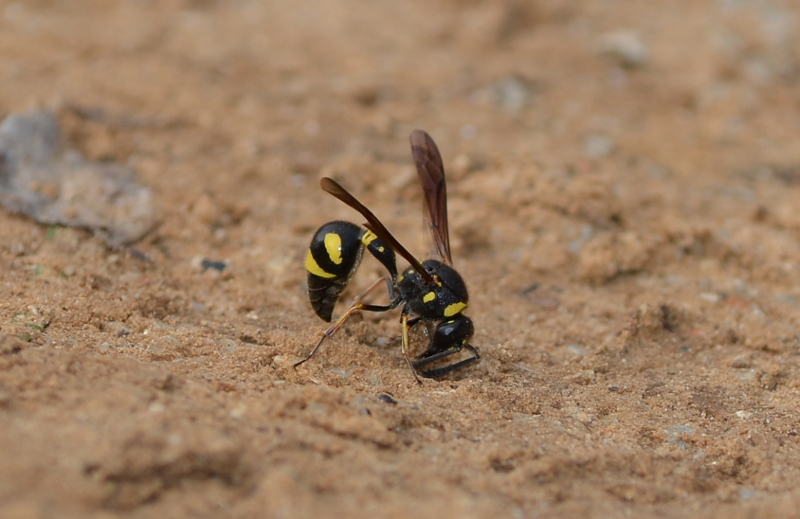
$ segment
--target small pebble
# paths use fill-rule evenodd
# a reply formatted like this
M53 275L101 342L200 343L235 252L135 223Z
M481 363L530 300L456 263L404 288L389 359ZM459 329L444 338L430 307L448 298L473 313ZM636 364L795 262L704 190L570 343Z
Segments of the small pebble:
M397 405L398 401L391 396L391 395L384 393L380 393L377 398L383 402L393 405Z
M619 31L604 34L601 39L599 50L602 54L614 60L623 67L628 68L636 68L644 66L648 62L649 54L647 47L639 36L633 32L625 31Z
M593 158L599 158L607 156L614 150L615 146L614 142L610 137L599 134L589 134L584 139L584 149L587 154L588 155Z

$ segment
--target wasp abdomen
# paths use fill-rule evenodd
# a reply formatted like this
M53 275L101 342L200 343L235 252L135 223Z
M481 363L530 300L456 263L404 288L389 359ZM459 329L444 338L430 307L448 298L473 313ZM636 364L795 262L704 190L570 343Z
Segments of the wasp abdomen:
M358 267L363 255L363 245L361 241L362 230L352 222L334 221L321 226L313 237L307 253L305 265L308 273L308 287L309 297L312 307L319 317L328 322L331 321L334 308L339 296Z
M334 221L326 224L319 228L313 237L307 253L305 265L308 273L308 289L311 305L319 317L328 322L332 320L333 311L336 303L360 264L365 247L389 270L393 280L396 276L396 262L394 252L371 232L349 222L343 221Z

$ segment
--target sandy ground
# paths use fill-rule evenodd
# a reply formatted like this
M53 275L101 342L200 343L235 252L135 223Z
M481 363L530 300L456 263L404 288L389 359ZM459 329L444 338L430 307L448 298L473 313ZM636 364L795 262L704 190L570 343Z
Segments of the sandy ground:
M151 262L78 229L44 226L0 210L0 514L3 518L328 517L789 517L800 508L800 333L800 145L800 15L793 1L716 1L330 0L303 7L290 0L50 1L0 2L0 116L39 107L53 110L71 142L89 159L131 164L156 198L158 226L134 247ZM303 262L313 230L330 219L363 219L317 187L320 176L333 176L365 202L415 255L430 251L407 136L417 126L431 132L443 154L449 180L451 237L455 264L468 282L481 363L417 386L400 355L398 314L356 318L309 362L292 369L326 328L307 303ZM347 300L383 273L375 260L364 260ZM229 262L224 272L197 268L202 258Z

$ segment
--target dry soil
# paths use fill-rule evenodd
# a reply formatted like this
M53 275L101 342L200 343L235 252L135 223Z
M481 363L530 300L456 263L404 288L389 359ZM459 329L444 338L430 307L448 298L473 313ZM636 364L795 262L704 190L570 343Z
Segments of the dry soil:
M86 230L44 226L0 209L0 516L5 518L332 517L468 518L473 517L790 517L800 507L800 334L800 145L800 14L794 0L661 1L559 0L329 0L304 4L289 0L89 0L81 2L0 1L0 116L36 108L52 109L70 141L89 159L130 164L155 196L159 225L130 249L111 249ZM303 262L313 230L330 219L363 219L318 187L319 177L333 176L365 202L412 252L424 258L430 246L407 139L412 128L425 128L438 142L448 172L453 262L468 282L481 363L419 386L400 354L398 313L352 319L308 364L292 369L326 328L307 303ZM344 299L348 300L382 274L379 263L366 259ZM223 272L200 267L203 258L227 262Z

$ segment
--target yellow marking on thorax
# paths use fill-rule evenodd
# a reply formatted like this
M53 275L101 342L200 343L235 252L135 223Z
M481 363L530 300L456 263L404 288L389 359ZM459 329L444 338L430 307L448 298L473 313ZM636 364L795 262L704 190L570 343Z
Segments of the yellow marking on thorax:
M462 311L468 306L467 303L461 302L457 302L449 305L445 308L443 313L445 317L450 317L456 315Z
M436 294L432 291L424 295L422 299L424 303L428 303L432 301L436 298Z
M305 264L306 270L311 274L320 277L328 279L335 278L336 275L324 271L318 264L314 258L310 249L309 249L306 257Z
M366 246L367 246L376 239L377 239L377 237L373 232L368 230L363 236L361 239L362 243Z
M342 244L341 235L334 233L327 233L324 238L324 244L329 257L333 263L337 264L337 265L342 263L342 259L341 248Z

